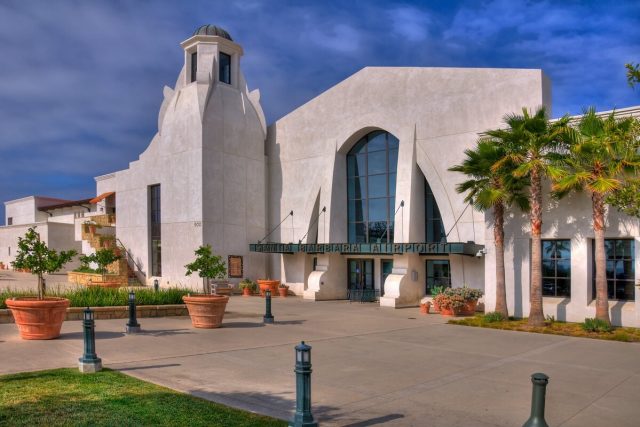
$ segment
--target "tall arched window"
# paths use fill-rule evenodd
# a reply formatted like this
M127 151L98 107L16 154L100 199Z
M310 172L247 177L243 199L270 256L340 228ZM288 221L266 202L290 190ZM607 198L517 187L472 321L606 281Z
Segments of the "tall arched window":
M441 215L431 188L425 178L424 182L425 194L425 241L431 243L435 242L440 243L446 243L446 235Z
M395 200L396 174L398 153L398 139L386 131L374 131L359 140L347 155L348 203L348 235L349 243L375 243L379 240L383 243L393 243Z

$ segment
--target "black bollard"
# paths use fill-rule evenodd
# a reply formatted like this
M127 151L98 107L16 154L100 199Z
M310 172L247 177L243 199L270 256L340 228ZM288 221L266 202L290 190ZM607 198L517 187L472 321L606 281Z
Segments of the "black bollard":
M300 344L295 347L296 357L295 371L296 375L296 409L293 420L289 423L289 427L317 427L318 423L315 421L311 411L311 363L310 358L311 346L306 345L303 340Z
M271 312L271 292L268 288L265 292L265 314L263 317L263 322L266 324L273 324L274 322L274 317Z
M135 294L132 290L128 296L129 316L129 320L125 327L125 331L127 334L138 333L141 331L140 325L137 320Z
M544 417L545 407L545 401L546 387L548 383L549 377L543 373L535 373L531 375L531 380L533 384L531 411L530 417L522 427L549 427Z
M83 373L94 373L100 371L102 367L101 359L97 357L95 343L95 325L93 312L88 306L83 313L84 345L84 351L83 355L79 360L79 370Z
M158 279L154 279L154 292L158 292L159 290L159 283Z

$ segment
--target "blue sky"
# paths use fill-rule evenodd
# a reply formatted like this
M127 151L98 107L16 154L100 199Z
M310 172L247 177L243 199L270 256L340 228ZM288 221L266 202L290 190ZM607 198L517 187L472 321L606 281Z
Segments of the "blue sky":
M125 168L145 149L157 128L157 115L164 85L173 86L183 61L180 45L199 24L212 23L224 27L246 50L241 64L251 90L258 87L269 124L365 66L428 66L542 68L553 81L553 117L581 112L584 106L595 105L599 110L640 105L640 89L633 90L626 85L624 63L640 61L640 1L528 1L506 0L457 2L449 1L261 1L257 0L155 1L66 1L0 0L0 202L33 194L80 199L95 194L94 176ZM4 219L4 206L0 205L0 216Z

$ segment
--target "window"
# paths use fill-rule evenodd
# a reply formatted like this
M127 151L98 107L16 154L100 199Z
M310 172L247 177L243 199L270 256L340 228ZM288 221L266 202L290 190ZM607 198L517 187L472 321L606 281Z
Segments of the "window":
M231 56L227 54L220 52L219 57L219 80L224 83L231 84Z
M13 219L12 217L8 217L7 220L7 225L13 225Z
M191 54L191 80L189 81L193 82L196 81L197 69L197 52L195 52Z
M379 240L383 243L392 243L394 227L396 175L398 144L398 139L387 132L381 131L376 131L367 135L357 142L347 155L348 235L348 243L375 243Z
M431 243L437 242L438 243L446 243L446 236L439 209L432 191L425 177L424 183L425 191L425 241Z
M440 286L451 287L450 268L449 260L426 260L426 294L431 294L433 287Z
M150 230L151 276L162 276L161 263L161 197L160 184L150 186L149 189L150 218L149 225Z
M542 276L543 296L555 296L570 297L571 293L571 244L570 240L542 240Z
M606 275L609 300L610 299L635 301L635 271L634 267L635 259L635 241L630 239L605 239ZM593 294L595 299L596 288L595 281L595 261L593 264ZM594 241L592 253L595 258L595 243Z

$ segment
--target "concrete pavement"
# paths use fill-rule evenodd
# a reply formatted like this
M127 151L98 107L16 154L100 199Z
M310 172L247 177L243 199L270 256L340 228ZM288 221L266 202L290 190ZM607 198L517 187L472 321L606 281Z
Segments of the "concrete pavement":
M420 316L417 309L384 309L372 304L350 304L346 302L309 302L297 298L273 299L274 325L262 326L264 299L231 297L223 328L216 330L193 330L188 318L139 319L145 333L135 336L124 336L124 320L97 321L97 351L106 366L139 378L233 406L285 419L290 419L295 404L294 347L301 339L312 345L312 394L314 414L322 425L359 426L521 426L529 415L531 392L530 373L542 371L551 377L547 392L547 420L551 426L637 426L640 413L637 396L640 392L640 345L447 325L439 315ZM19 339L14 325L0 325L0 373L75 366L82 351L81 323L68 321L64 324L62 338L47 342L28 342Z

